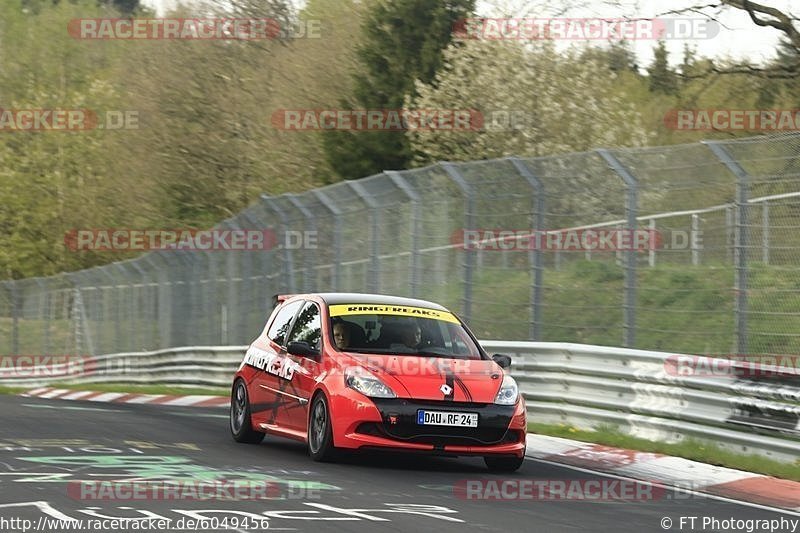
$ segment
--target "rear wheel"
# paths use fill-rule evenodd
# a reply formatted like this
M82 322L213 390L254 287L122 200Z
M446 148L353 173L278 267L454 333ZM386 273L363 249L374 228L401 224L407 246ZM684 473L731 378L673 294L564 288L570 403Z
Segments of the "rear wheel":
M313 400L310 412L307 437L309 453L312 459L316 461L328 461L334 458L335 450L333 445L332 426L330 415L330 411L324 394L319 393Z
M496 472L513 472L519 469L523 463L525 458L524 455L521 457L507 457L485 456L484 459L486 465L489 470Z
M232 389L230 411L230 427L233 438L238 442L256 444L261 442L264 438L265 434L252 429L252 425L250 408L246 385L242 379L238 379L235 383Z

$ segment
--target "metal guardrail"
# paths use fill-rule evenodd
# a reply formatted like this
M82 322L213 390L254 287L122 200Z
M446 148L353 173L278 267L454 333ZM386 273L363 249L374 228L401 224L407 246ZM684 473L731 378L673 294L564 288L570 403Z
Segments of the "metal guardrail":
M647 439L674 442L689 438L710 441L737 452L762 454L782 461L795 461L800 455L800 376L795 368L764 367L767 379L731 375L687 376L669 368L680 358L697 361L695 356L610 347L563 343L497 341L482 341L483 347L491 353L504 353L513 356L512 370L527 401L530 422L565 423L583 430L609 424L629 434ZM0 377L1 385L34 386L69 382L87 384L106 382L220 386L227 388L247 346L182 347L152 352L124 353L87 358L78 376L57 368L30 369L24 377ZM708 362L704 368L719 368L720 359L700 358Z

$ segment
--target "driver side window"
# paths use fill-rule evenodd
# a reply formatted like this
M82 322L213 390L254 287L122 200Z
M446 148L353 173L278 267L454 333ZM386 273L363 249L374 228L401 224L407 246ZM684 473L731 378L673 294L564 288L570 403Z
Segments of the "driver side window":
M280 346L284 346L285 345L284 341L295 314L303 302L301 301L297 301L286 305L279 311L268 331L267 336L274 342Z
M319 350L321 347L320 343L321 339L321 321L319 309L315 303L306 301L306 305L298 315L293 328L287 340L287 344L293 341L304 341L308 343L311 348Z

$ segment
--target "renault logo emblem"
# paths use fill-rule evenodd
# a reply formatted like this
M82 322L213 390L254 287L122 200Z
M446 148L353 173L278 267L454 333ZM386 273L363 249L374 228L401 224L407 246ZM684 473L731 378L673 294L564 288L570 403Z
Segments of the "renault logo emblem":
M450 395L453 391L452 387L448 386L447 384L443 384L440 388L440 391L446 396Z

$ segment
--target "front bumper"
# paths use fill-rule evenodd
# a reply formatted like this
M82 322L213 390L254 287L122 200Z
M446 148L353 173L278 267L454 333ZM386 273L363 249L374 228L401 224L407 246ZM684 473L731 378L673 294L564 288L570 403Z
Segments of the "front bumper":
M369 399L358 393L345 393L345 398L339 397L333 409L335 446L343 448L391 448L400 450L424 452L442 455L504 455L521 457L525 450L526 419L525 406L522 397L514 406L457 402L418 400L401 398L385 399ZM417 424L417 413L420 409L438 411L450 411L478 413L478 428L421 425ZM358 415L340 417L337 407ZM337 422L341 423L337 431Z

